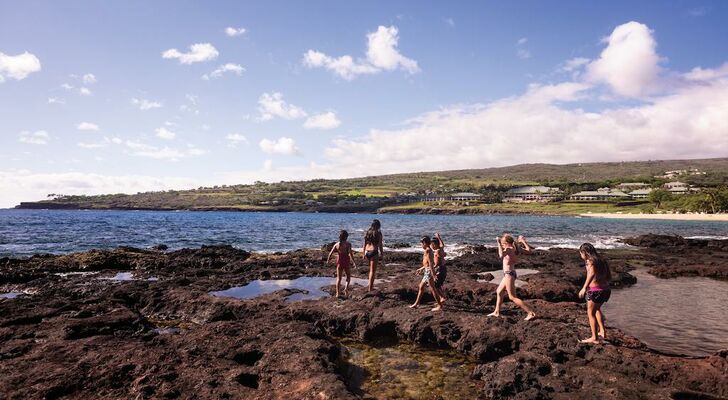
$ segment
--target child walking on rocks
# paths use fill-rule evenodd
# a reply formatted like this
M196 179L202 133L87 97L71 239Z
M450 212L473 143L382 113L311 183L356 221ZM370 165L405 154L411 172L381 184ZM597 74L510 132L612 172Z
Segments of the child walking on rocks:
M424 251L421 268L417 269L416 273L418 274L423 273L423 277L420 282L418 288L418 293L414 304L411 305L410 308L416 308L419 306L422 294L426 285L429 285L432 294L437 304L437 306L431 310L434 311L440 311L442 308L442 303L440 297L435 289L435 283L434 258L433 251L431 248L431 240L429 236L424 236L421 240L421 244Z
M329 263L332 255L336 252L337 256L336 261L336 298L340 297L340 289L342 270L346 275L346 282L344 290L344 297L348 297L348 292L351 276L351 268L352 264L356 269L352 247L350 242L348 242L348 232L345 230L341 230L339 236L339 240L332 248L327 258L326 264Z
M607 261L600 255L592 244L588 243L583 243L579 249L581 258L585 261L585 265L587 276L584 284L579 293L579 298L586 297L587 303L587 313L592 336L579 342L583 343L597 344L606 339L606 335L603 312L601 310L601 306L610 299L611 291L610 287L611 273ZM597 324L599 329L597 333Z
M532 249L523 236L519 236L517 243L511 234L505 234L500 238L496 238L499 256L502 260L503 270L504 275L496 291L496 304L494 312L487 315L490 317L500 317L500 310L503 300L502 291L507 291L508 298L527 313L526 321L532 320L536 316L535 312L526 305L521 299L516 296L515 283L517 276L515 266L517 262L517 258L521 251L529 253ZM520 248L519 244L524 245L523 249Z
M435 237L431 238L431 248L433 252L434 268L435 273L434 280L435 285L434 288L437 294L440 298L441 302L445 302L444 290L443 286L447 275L447 269L445 265L445 258L446 254L444 250L444 243L439 233L435 233ZM437 307L439 311L439 306Z

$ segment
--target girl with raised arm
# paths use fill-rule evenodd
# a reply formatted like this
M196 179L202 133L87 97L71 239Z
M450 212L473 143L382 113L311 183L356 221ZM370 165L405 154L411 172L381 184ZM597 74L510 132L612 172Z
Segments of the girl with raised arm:
M345 230L341 230L339 236L339 240L332 248L327 258L326 263L328 264L333 254L337 253L336 264L336 298L340 297L339 291L341 282L341 278L342 272L346 274L346 282L344 290L344 297L348 297L348 290L350 283L352 264L356 268L354 261L354 257L351 243L347 241L349 233Z
M487 316L500 317L500 310L503 300L502 291L507 291L508 298L527 313L525 320L532 320L536 316L535 312L526 305L521 299L516 296L515 283L517 276L515 266L517 262L517 258L521 251L529 254L532 249L523 236L518 236L518 242L509 234L505 234L500 238L496 238L499 256L502 260L503 269L504 275L496 291L496 304L494 312ZM520 248L519 244L524 245L523 249Z
M362 247L363 258L369 262L369 278L368 291L373 290L376 271L379 262L383 257L383 236L381 232L381 224L378 219L374 219L372 222L370 227L365 234L363 248Z
M601 310L601 306L610 299L611 292L610 285L611 273L607 262L597 251L591 243L583 243L579 249L581 258L585 261L585 265L587 276L584 284L579 293L579 298L587 298L587 313L592 336L580 342L594 344L606 339L606 335L603 312ZM597 324L599 330L597 333Z

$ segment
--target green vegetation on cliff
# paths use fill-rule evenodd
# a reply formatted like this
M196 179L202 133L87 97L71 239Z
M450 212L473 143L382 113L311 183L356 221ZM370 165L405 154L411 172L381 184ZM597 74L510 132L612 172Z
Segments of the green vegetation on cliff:
M652 205L578 204L566 202L551 204L500 204L504 192L515 186L540 184L560 187L567 195L583 190L590 190L623 182L638 181L656 185L666 182L666 178L656 178L667 171L696 169L705 174L678 176L681 181L701 187L718 187L728 185L728 158L717 159L569 164L565 165L545 164L526 164L496 168L399 174L347 179L302 181L209 187L188 190L90 196L51 194L46 201L21 203L20 208L198 210L281 211L354 211L415 212L426 209L439 208L448 211L465 209L469 212L522 212L568 214L588 212L650 212ZM457 192L475 192L482 195L481 202L467 206L455 204L434 205L417 203L422 195L435 193L445 195ZM683 199L663 198L658 207L673 207L691 211L710 207L703 197L698 198L691 195Z

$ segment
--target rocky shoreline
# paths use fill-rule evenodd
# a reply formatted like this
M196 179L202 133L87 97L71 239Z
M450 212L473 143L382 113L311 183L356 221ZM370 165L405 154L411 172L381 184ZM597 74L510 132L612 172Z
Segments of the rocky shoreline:
M500 269L494 249L477 247L450 262L445 313L431 313L428 308L408 309L417 292L413 268L419 261L419 254L389 252L380 275L384 279L373 293L355 285L348 300L286 301L293 291L285 289L248 300L212 296L207 293L243 285L257 279L292 279L304 276L331 276L333 268L323 266L323 251L307 250L273 254L256 254L223 245L173 251L121 248L56 256L41 255L23 259L0 258L0 292L25 292L17 298L0 300L0 399L111 398L352 399L368 397L342 371L347 351L337 338L348 337L367 343L411 342L422 348L445 348L461 352L475 363L471 376L483 399L564 399L577 397L611 399L671 398L728 398L728 349L707 357L690 357L662 354L611 327L611 344L591 346L576 342L589 331L583 306L576 297L585 273L575 250L555 249L524 257L520 268L538 269L538 273L521 278L529 283L518 291L539 313L537 320L526 322L518 309L506 301L504 319L485 318L495 301L495 284L478 282L479 272ZM632 268L646 268L657 276L707 276L724 280L728 266L728 241L698 241L651 235L629 240L641 250L607 250L617 287L633 285ZM116 281L106 279L120 272L131 272L134 280ZM360 266L354 276L365 277L366 271Z

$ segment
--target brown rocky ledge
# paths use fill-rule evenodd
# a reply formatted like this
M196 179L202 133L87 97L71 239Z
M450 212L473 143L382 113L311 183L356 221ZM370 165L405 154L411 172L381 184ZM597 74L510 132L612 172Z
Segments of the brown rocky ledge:
M224 246L166 252L127 248L24 259L0 259L0 292L23 291L31 294L0 302L0 399L110 398L353 399L362 397L342 373L343 350L336 338L350 335L366 342L410 341L422 347L452 348L470 356L477 365L470 376L478 385L481 398L554 399L588 398L615 399L676 398L728 398L728 350L703 358L666 355L651 350L633 338L611 328L611 344L595 346L579 344L576 337L584 337L588 330L584 307L575 296L583 280L583 268L575 250L540 251L524 258L521 267L539 269L540 273L522 277L530 283L520 291L540 316L534 321L524 322L522 313L506 302L504 319L485 318L494 303L495 284L477 282L475 273L499 268L494 249L479 248L450 262L447 287L449 298L443 313L405 307L414 300L417 280L412 273L420 257L416 254L388 253L380 276L387 279L373 293L356 286L348 300L286 301L287 289L249 300L209 296L208 292L245 284L251 280L331 275L332 267L323 267L323 252L311 250L264 256ZM609 251L616 286L634 283L629 271L635 265L662 262L652 251ZM98 279L122 271L133 272L138 280L120 282ZM658 257L689 258L679 251L663 253ZM715 249L712 257L726 257L726 250ZM70 272L99 272L95 274L58 275ZM354 276L365 277L361 266Z

